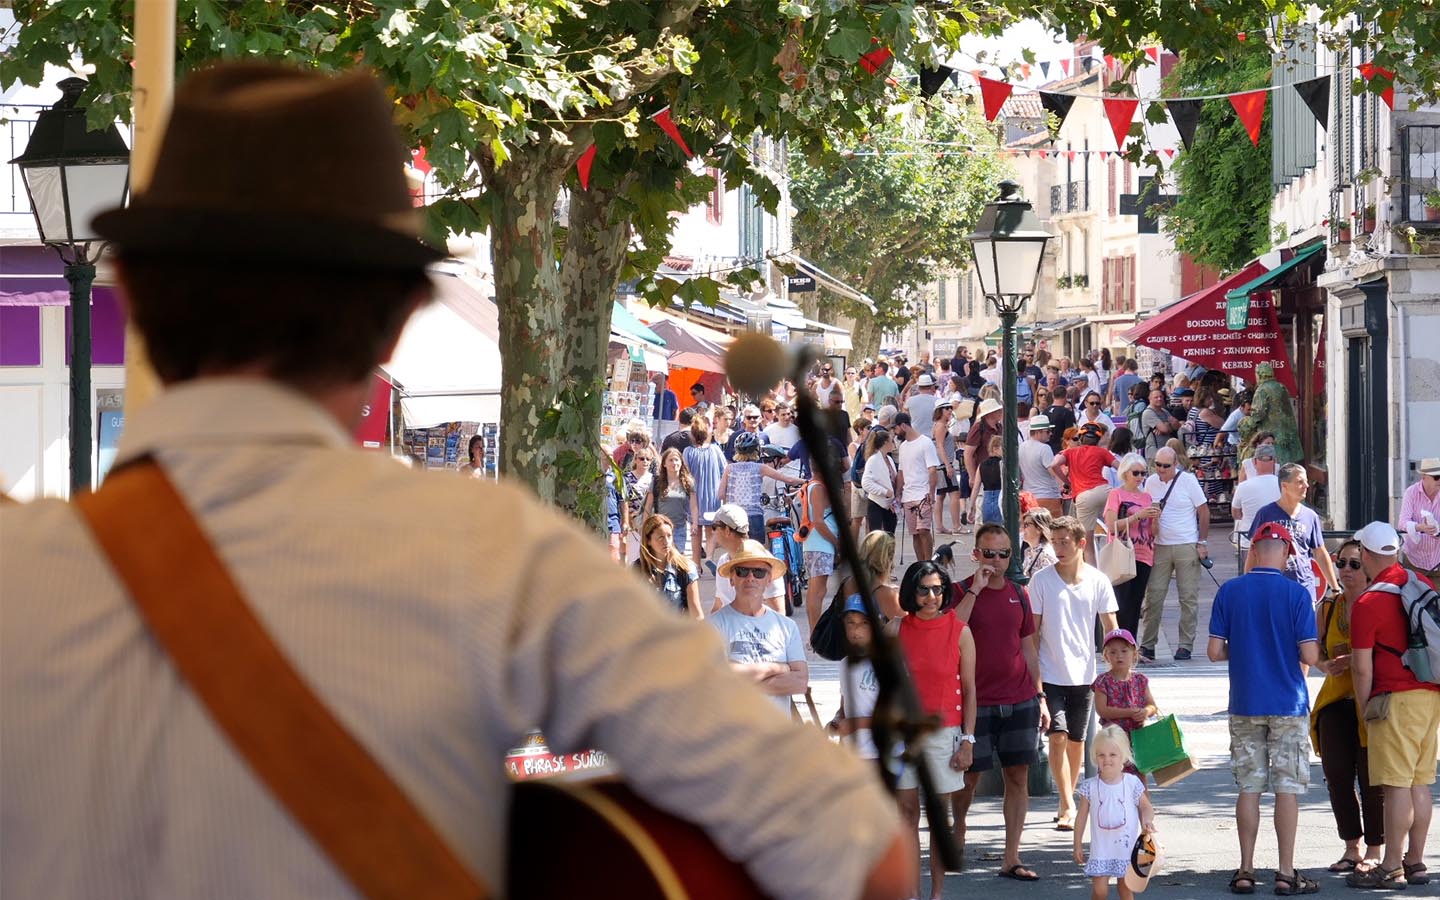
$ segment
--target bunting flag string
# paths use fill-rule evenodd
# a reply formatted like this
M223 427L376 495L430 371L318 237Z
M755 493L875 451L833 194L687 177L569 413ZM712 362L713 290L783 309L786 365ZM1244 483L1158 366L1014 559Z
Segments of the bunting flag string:
M1203 104L1201 100L1176 100L1168 100L1165 105L1180 136L1183 145L1187 150L1192 148Z
M1106 115L1111 126L1118 150L1123 150L1140 101L1132 98L1106 98L1103 102Z
M650 118L682 149L688 159L694 155L686 143L678 128L671 117L670 106L665 107Z
M1060 62L1062 70L1067 78L1071 73L1071 61L1068 59L1061 59Z
M979 85L982 95L984 113L987 121L994 121L1003 108L1006 101L1011 95L1013 88L1011 84L995 80L976 74L975 77Z
M1040 62L1042 76L1048 79L1051 63L1047 61Z
M580 156L576 164L578 176L582 190L588 190L592 167L596 152L596 146L592 143Z
M1042 107L1057 117L1059 121L1058 129L1063 128L1064 122L1074 104L1076 96L1068 94L1039 91L1039 95Z
M1254 146L1258 146L1268 92L1263 89L1230 95L1228 99L1238 115Z
M1377 78L1381 78L1386 86L1381 93L1381 97L1389 109L1394 110L1394 73L1390 70L1371 62L1366 62L1357 67L1361 76L1368 84Z
M1147 47L1145 51L1153 63L1159 63L1162 52L1161 48L1151 46L1153 47Z
M861 67L871 74L876 73L894 55L888 47L881 46L862 55L858 62ZM878 41L872 39L872 43L878 43Z
M1320 77L1297 83L1294 86L1296 92L1322 128L1328 132L1330 75Z

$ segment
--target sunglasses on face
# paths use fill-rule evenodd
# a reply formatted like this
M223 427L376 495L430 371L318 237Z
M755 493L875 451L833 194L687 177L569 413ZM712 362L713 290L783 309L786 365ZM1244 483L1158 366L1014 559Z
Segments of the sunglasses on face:
M762 417L759 415L748 415L744 417L746 421L757 421Z
M752 579L768 579L769 575L769 568L764 566L756 567L740 566L738 565L732 568L732 574L743 579L747 578Z
M1135 470L1131 470L1129 474L1130 474L1138 478L1144 477L1146 473L1144 469L1139 469Z
M981 549L980 552L984 559L993 559L997 558L1004 559L1008 559L1011 555L1010 549L997 550Z
M1168 469L1173 468L1173 464L1156 462L1155 461L1154 466L1158 469Z
M943 592L943 585L917 585L917 593L924 595L940 596Z
M1337 560L1336 563L1337 570L1342 570L1348 568L1358 571L1362 569L1362 564L1360 559L1349 559L1347 560Z

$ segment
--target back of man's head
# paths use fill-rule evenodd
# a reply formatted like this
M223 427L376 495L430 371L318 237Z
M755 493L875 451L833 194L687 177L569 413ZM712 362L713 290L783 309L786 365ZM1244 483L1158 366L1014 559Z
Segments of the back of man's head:
M97 232L114 245L131 315L162 382L184 381L205 374L256 368L276 379L308 386L361 382L390 351L407 317L430 290L424 267L444 255L420 244L412 200L400 163L409 156L393 124L393 104L375 77L358 71L336 76L266 62L225 63L193 74L178 88L151 184L127 208L103 213L94 222Z
M682 426L688 426L694 419L694 411L690 408L685 408L680 411L678 415L678 423Z

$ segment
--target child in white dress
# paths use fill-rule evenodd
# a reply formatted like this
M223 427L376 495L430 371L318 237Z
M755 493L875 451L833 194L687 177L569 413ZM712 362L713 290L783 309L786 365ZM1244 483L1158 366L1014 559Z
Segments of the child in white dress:
M1124 766L1133 759L1128 738L1121 728L1111 725L1103 728L1092 741L1091 759L1098 771L1098 775L1080 782L1076 790L1078 804L1074 840L1074 859L1092 879L1091 900L1105 900L1109 895L1109 880L1115 877L1119 896L1123 900L1133 900L1133 892L1124 884L1123 877L1130 860L1131 850L1140 832L1155 834L1153 809L1143 783L1135 776L1124 771ZM1083 838L1088 824L1092 831L1089 858L1083 849Z

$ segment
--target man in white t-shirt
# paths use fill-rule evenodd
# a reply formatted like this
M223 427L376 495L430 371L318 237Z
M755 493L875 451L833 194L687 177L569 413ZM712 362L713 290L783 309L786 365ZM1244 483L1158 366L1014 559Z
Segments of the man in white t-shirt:
M895 418L893 431L903 441L899 450L899 493L905 517L905 526L911 533L917 560L930 560L933 550L933 500L940 470L943 466L931 436L913 425L910 413L898 413Z
M1175 452L1167 446L1156 451L1153 463L1156 471L1145 482L1144 490L1162 506L1154 546L1154 560L1142 610L1141 662L1154 662L1163 607L1173 573L1177 584L1180 607L1179 633L1174 655L1177 661L1190 660L1194 642L1198 611L1198 591L1202 560L1208 558L1207 540L1210 522L1209 510L1203 490L1194 474L1178 469Z
M1256 448L1253 458L1256 473L1238 484L1232 498L1231 508L1240 549L1248 551L1250 544L1249 536L1255 514L1265 506L1280 499L1280 486L1278 478L1274 445L1266 444Z
M1037 415L1030 418L1028 439L1019 445L1019 465L1023 490L1028 491L1040 505L1057 518L1062 514L1061 486L1050 469L1055 454L1049 442L1051 434L1051 423L1046 415Z
M776 405L776 420L765 427L764 432L768 439L770 444L787 450L795 445L800 439L800 433L795 421L794 408L787 402L782 401Z
M1050 765L1059 797L1058 830L1067 831L1074 829L1073 791L1083 768L1084 739L1091 713L1091 685L1096 677L1095 623L1098 616L1106 633L1116 628L1117 599L1109 579L1100 570L1084 562L1085 528L1077 518L1068 516L1056 519L1051 528L1051 543L1057 563L1037 572L1027 587L1036 631L1040 676L1051 718L1048 733Z
M798 626L790 619L765 605L762 598L767 584L786 573L785 563L773 556L758 542L748 540L718 568L718 578L730 580L734 593L734 601L706 619L721 634L732 669L749 679L784 712L789 713L791 695L804 693L808 685L808 666Z

